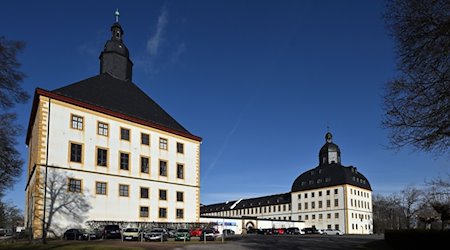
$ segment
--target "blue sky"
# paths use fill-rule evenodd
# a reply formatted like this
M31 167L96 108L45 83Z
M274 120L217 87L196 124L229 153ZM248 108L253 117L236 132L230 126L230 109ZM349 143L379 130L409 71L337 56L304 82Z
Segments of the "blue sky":
M242 0L208 1L2 1L2 9L0 34L9 39L26 41L27 46L19 58L28 77L22 84L31 95L36 87L51 90L98 74L100 52L108 39L116 7L121 12L120 22L125 32L124 39L134 63L133 81L192 133L203 138L201 149L201 203L208 204L235 199L289 192L293 182L299 174L318 165L318 153L325 140L328 124L334 136L333 141L341 147L343 165L355 165L369 180L375 193L388 194L398 191L410 184L423 185L424 181L449 172L450 166L446 158L414 151L409 148L396 152L387 149L387 131L381 129L383 85L396 75L394 40L388 36L382 19L383 1L248 1ZM25 172L5 198L24 209ZM31 100L26 104L17 106L20 125L27 128L31 107ZM26 160L27 154L24 136L18 138L18 148Z

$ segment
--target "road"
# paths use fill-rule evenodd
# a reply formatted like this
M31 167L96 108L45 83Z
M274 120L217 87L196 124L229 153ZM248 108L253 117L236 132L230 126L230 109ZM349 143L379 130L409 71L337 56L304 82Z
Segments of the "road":
M244 250L250 249L254 250L286 249L311 250L332 250L367 249L363 245L371 241L383 239L383 236L372 235L366 236L355 236L351 235L337 236L311 235L247 235L243 236L236 236L227 240L226 244L211 244L203 245L199 244L186 246L181 248L174 248L177 249L187 249L191 250L200 249L215 249L219 250L223 249Z

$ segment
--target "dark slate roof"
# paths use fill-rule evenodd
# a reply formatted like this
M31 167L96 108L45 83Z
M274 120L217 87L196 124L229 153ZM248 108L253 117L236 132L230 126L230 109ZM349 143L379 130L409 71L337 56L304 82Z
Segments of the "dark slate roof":
M321 188L338 185L348 184L370 190L372 190L369 182L366 177L359 172L357 170L355 167L351 166L346 167L335 163L330 164L325 164L309 170L301 174L293 183L291 191L294 192L314 189Z
M160 106L133 83L130 81L123 81L113 77L107 73L104 73L54 90L51 92L87 103L96 106L101 107L119 113L136 118L180 132L190 134L188 131L165 111Z
M257 207L273 205L284 204L291 204L291 193L282 193L284 194L279 194L247 199L243 199L232 209L235 210L240 209ZM200 214L231 210L231 208L238 200L221 203L209 205L205 205L200 207Z

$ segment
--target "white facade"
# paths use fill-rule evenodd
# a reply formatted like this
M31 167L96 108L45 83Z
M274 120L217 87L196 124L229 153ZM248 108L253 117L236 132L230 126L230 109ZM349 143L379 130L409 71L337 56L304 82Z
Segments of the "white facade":
M28 142L29 148L29 183L27 184L26 225L32 228L34 237L40 237L42 226L40 222L44 211L43 206L45 166L50 170L58 172L68 178L63 180L73 192L81 192L91 207L85 216L87 221L192 222L199 222L199 200L200 142L195 140L116 117L73 105L41 95L33 124L32 132ZM53 223L60 228L83 222L76 222L63 217ZM81 149L81 160L73 159L72 144ZM127 170L121 169L121 156L128 156ZM121 139L121 129L129 130L129 140ZM160 173L160 161L166 162L166 175ZM142 144L141 135L149 137L149 145ZM141 164L148 159L148 172L141 169ZM105 152L107 156L102 158L98 155ZM99 133L101 123L103 135ZM71 195L70 189L65 195ZM160 191L165 198L160 198ZM104 128L107 124L107 134ZM75 119L77 124L73 125Z
M297 220L305 221L306 227L315 227L319 229L325 229L329 228L338 229L347 234L371 234L373 231L372 218L371 191L349 185L341 185L337 186L332 186L324 188L301 191L292 193L293 218ZM359 220L362 216L363 220Z
M200 222L204 223L208 223L208 225L213 227L219 231L219 233L223 233L223 229L229 229L233 230L237 234L242 234L246 232L246 229L252 228L255 229L262 229L283 228L296 227L301 230L305 227L305 223L296 221L274 220L265 219L257 218L238 218L216 217L201 217Z
M280 220L288 220L295 219L292 217L291 204L287 204L262 205L257 207L243 208L239 208L228 210L213 212L205 212L201 215L212 216L223 216L231 218L238 218L247 216L251 217L255 217L263 219Z

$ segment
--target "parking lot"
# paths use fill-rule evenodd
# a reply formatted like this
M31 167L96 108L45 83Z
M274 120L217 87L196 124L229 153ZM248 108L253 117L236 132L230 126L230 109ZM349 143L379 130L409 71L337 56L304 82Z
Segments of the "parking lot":
M192 237L190 241L185 242L181 241L175 241L171 238L164 242L155 242L123 241L120 239L109 239L105 240L101 239L88 241L86 240L51 240L46 247L37 242L30 248L29 242L16 242L26 247L14 246L14 249L44 249L50 248L55 249L105 249L105 247L109 249L154 249L158 250L169 249L175 249L179 250L184 249L192 250L199 249L217 249L215 250L228 249L238 250L255 249L266 250L273 249L297 249L320 250L330 249L334 250L355 249L375 250L382 249L391 249L383 242L383 235L344 235L340 236L336 235L264 235L252 234L248 235L234 235L225 239L223 244L220 237L213 241L202 242L199 237ZM10 249L10 248L0 243L0 249Z
M245 250L246 249L259 249L263 250L270 249L297 249L320 250L331 249L335 250L354 249L372 249L367 246L367 243L383 239L383 235L345 235L341 236L321 235L253 235L236 235L226 238L223 244L220 237L213 241L208 241L205 243L199 240L199 237L192 237L191 242L175 242L172 238L165 242L150 242L128 241L123 242L119 239L113 240L103 240L91 241L103 245L110 245L128 247L135 247L143 249L229 249ZM381 249L387 249L384 245Z

